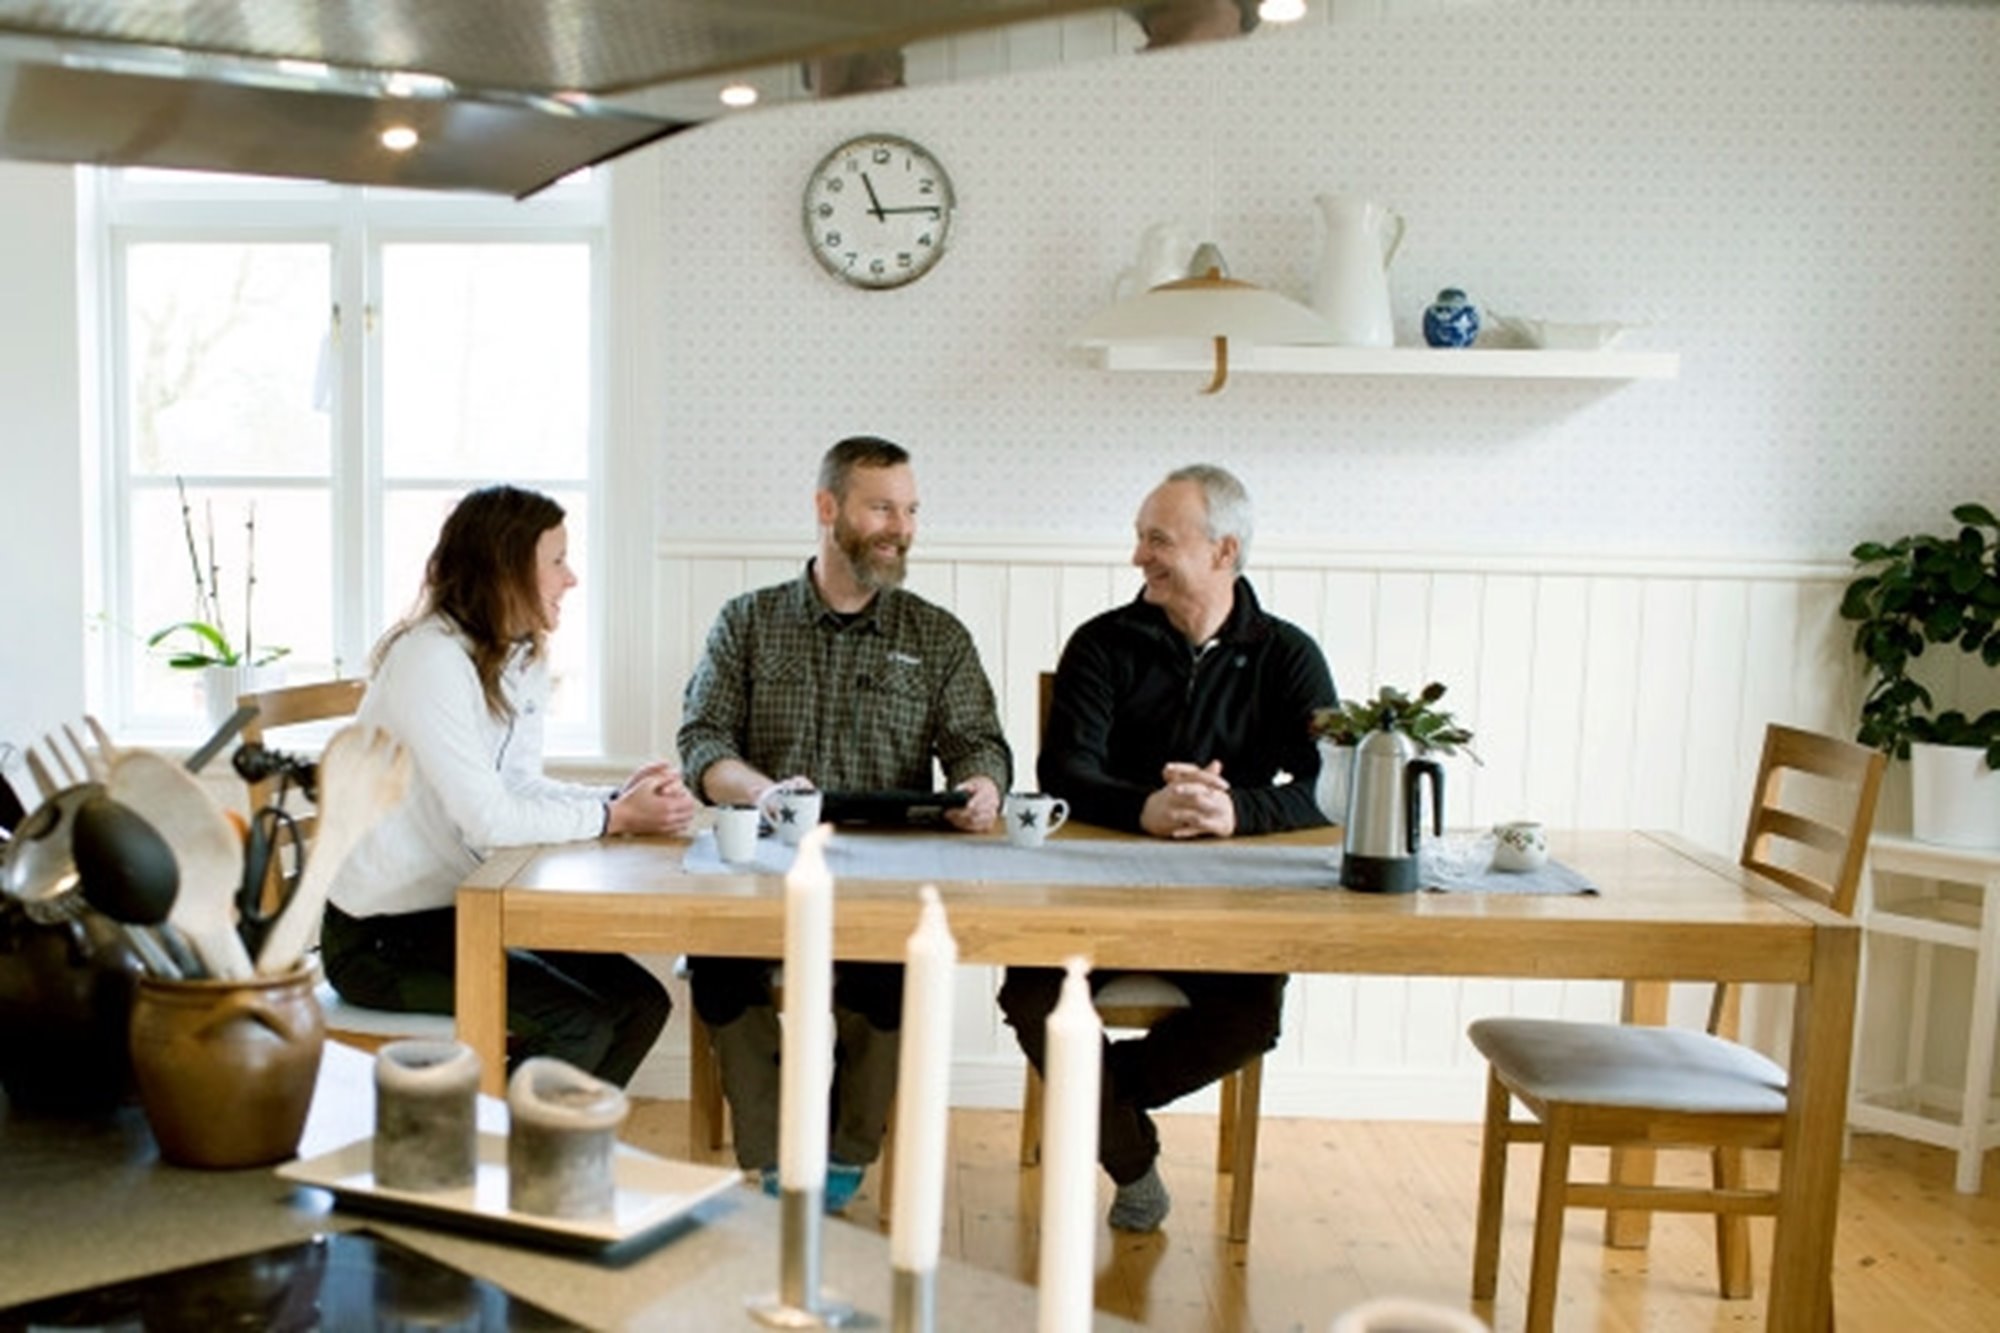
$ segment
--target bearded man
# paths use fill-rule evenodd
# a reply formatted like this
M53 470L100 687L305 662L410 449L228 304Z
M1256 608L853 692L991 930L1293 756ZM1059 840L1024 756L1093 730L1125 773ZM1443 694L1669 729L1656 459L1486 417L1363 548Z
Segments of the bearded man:
M678 743L687 784L711 803L762 804L777 789L930 790L934 760L967 801L945 815L956 828L977 832L992 827L1011 777L1011 755L997 716L994 695L969 633L953 615L902 588L919 507L908 451L888 440L860 435L835 443L822 460L815 497L819 550L797 579L738 596L722 607L686 689ZM899 965L840 963L833 992L837 1049L825 1207L843 1210L879 1151L894 1093L903 974ZM694 958L689 961L692 1003L714 1036L739 1164L776 1193L780 1037L768 959Z

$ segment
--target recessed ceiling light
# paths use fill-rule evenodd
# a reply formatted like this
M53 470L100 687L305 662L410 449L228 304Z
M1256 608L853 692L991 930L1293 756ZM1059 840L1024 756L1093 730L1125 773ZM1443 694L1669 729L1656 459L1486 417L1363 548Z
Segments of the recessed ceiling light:
M380 135L380 142L385 149L399 153L408 151L416 146L419 141L419 135L414 128L404 125L396 125L384 129Z
M719 92L719 99L724 105L734 108L741 108L754 105L759 97L757 89L751 85L738 83L726 86Z
M1298 21L1305 16L1307 9L1306 0L1261 0L1258 9L1258 15L1264 21L1281 24Z

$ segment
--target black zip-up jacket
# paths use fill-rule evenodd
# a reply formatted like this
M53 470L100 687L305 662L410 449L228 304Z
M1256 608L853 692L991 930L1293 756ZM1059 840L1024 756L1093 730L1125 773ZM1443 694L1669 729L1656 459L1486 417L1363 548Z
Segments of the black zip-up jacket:
M1238 577L1232 611L1207 651L1196 651L1158 608L1140 599L1087 621L1073 635L1062 653L1037 766L1042 788L1069 801L1072 818L1104 827L1138 831L1144 802L1162 785L1162 769L1170 760L1203 765L1218 758L1232 794L1238 834L1254 834L1326 824L1313 798L1319 755L1308 725L1314 709L1338 703L1329 669L1315 641L1296 626L1263 612L1248 580ZM1288 783L1273 782L1280 772L1291 775Z

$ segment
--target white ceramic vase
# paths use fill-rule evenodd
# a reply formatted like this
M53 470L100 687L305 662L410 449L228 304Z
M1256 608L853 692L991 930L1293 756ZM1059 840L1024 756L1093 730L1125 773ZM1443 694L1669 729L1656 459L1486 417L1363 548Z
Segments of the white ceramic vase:
M1315 786L1315 800L1322 814L1332 823L1344 826L1347 821L1354 762L1354 747L1336 745L1325 738L1317 741L1320 758L1320 769Z
M1977 747L1913 743L1911 747L1912 803L1912 833L1920 841L1960 847L2000 847L2000 771L1987 767L1983 750Z
M236 710L238 695L277 688L283 684L284 668L280 663L258 666L211 666L202 668L202 690L209 729L211 733L219 729Z

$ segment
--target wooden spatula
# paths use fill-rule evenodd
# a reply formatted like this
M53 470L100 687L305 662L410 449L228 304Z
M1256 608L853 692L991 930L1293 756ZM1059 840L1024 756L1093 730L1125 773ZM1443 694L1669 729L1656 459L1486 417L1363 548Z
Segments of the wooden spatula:
M234 927L234 900L243 872L242 846L235 829L217 803L186 768L149 749L120 750L110 767L107 790L150 823L171 847L179 868L179 887L168 921L189 939L210 977L244 980L254 975L250 958Z
M297 965L316 934L332 880L353 846L379 819L405 797L412 767L408 753L392 735L377 728L349 725L331 737L318 763L317 827L299 884L271 929L257 957L256 970L261 975L282 975Z

